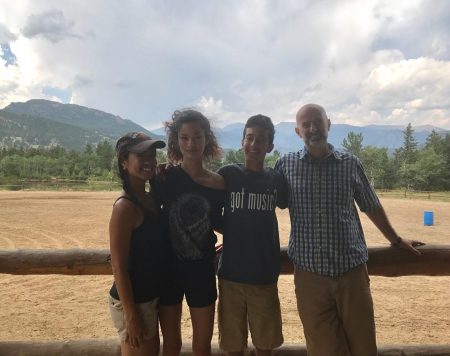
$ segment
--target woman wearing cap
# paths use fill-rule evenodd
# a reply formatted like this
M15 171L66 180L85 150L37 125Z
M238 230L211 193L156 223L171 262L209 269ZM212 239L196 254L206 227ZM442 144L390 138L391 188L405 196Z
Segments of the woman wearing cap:
M165 147L164 141L152 140L143 133L132 132L125 135L118 140L116 147L119 175L122 181L123 191L114 204L109 226L110 238L111 261L114 278L114 282L109 294L109 302L111 315L114 325L117 329L121 340L121 347L122 355L158 355L159 351L158 313L157 309L164 272L162 254L164 247L163 229L158 208L153 199L152 195L145 190L145 184L154 174L156 166L156 149Z
M199 112L194 110L183 110L174 112L171 120L165 123L168 139L168 159L171 164L181 163L165 171L163 182L152 182L152 187L162 203L165 217L168 224L168 238L171 246L170 263L170 277L161 295L159 310L160 323L163 336L163 356L179 355L182 341L181 332L182 301L185 296L189 308L193 330L192 349L194 355L210 355L214 323L215 305L217 297L215 274L215 245L217 239L213 229L220 228L225 186L223 177L205 168L204 164L205 160L220 156L220 149L210 126L209 120Z

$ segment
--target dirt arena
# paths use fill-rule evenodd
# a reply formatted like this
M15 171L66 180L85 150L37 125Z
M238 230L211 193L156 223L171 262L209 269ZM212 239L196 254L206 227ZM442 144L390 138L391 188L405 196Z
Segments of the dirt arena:
M116 337L110 322L107 303L107 294L112 282L112 276L17 276L0 274L0 340L40 340L94 338L105 338ZM0 249L33 248L108 248L107 227L112 204L117 192L90 193L86 192L0 192ZM371 276L379 343L436 344L450 344L450 277L408 277L388 278ZM393 224L402 236L423 241L430 244L450 244L450 203L423 200L381 199ZM285 343L304 343L303 333L297 312L293 287L292 276L282 276L279 281L280 297L282 306ZM388 243L364 215L362 215L368 246L384 246ZM290 227L287 211L278 211L282 245L287 244ZM183 315L183 337L187 342L191 337L189 314L186 309ZM423 226L423 210L434 211L435 225L431 227ZM217 331L216 327L213 342L217 342Z

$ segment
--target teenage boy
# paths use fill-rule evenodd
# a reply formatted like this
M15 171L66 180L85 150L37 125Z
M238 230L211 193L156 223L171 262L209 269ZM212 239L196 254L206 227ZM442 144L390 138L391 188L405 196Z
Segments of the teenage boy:
M280 268L280 248L278 226L275 210L277 206L283 208L287 208L287 185L282 175L271 168L264 168L265 155L273 150L274 127L270 117L256 114L248 119L243 132L242 146L245 163L228 165L219 169L218 173L224 177L226 184L226 194L224 212L223 247L218 269L219 287L219 303L218 307L219 329L219 346L230 355L243 355L246 348L249 328L257 355L270 355L272 350L280 346L283 342L281 315L277 284Z

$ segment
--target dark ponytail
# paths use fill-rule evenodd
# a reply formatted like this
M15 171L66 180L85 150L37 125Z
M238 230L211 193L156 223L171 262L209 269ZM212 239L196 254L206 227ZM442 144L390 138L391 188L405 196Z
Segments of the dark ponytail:
M122 183L122 187L126 194L130 196L130 197L134 197L134 195L131 188L129 184L129 179L128 174L122 165L122 162L128 158L128 151L124 154L118 155L118 162L117 160L118 167L118 171L119 179L120 177Z

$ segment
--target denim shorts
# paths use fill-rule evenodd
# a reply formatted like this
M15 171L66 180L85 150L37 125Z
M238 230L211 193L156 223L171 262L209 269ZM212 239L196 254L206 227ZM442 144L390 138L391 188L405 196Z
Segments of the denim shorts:
M145 328L145 338L148 339L152 338L158 331L158 297L148 302L140 303L136 304L138 312L139 312L144 324ZM109 295L109 307L112 320L115 327L120 337L121 341L125 340L127 335L125 319L123 307L120 301L116 299Z

